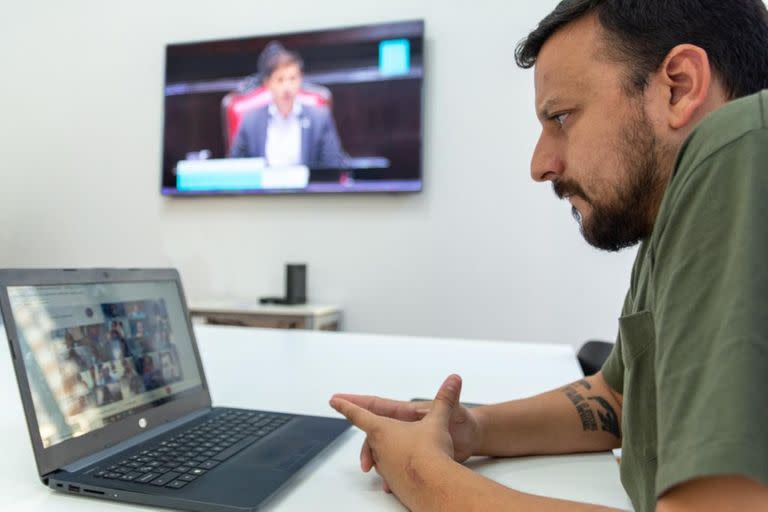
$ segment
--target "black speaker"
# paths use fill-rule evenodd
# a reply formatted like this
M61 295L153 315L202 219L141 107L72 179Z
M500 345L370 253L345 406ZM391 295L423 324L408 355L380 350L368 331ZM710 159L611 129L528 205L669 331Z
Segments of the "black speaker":
M306 264L286 264L285 304L305 304L307 300L306 287L306 282L307 268Z

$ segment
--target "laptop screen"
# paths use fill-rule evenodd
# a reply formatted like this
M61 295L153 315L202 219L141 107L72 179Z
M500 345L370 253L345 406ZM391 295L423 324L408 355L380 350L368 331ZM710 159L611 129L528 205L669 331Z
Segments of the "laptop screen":
M88 433L133 414L178 398L202 384L177 285L174 281L111 283L44 286L8 286L10 303L42 441L45 448Z

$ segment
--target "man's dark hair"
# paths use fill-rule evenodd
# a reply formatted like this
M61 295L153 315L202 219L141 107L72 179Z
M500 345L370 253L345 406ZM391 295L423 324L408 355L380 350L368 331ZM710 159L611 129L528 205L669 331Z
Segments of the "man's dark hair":
M518 67L533 68L543 45L556 32L571 22L588 15L595 15L605 32L603 44L608 57L628 67L627 88L630 93L642 92L647 85L649 75L658 69L671 49L680 44L694 44L707 52L712 67L730 99L752 94L768 87L768 11L762 0L563 0L516 48L515 56Z
M279 41L270 41L259 56L258 63L258 69L259 75L262 81L270 77L274 71L280 67L291 64L299 65L299 69L303 69L303 61L298 53L287 50Z

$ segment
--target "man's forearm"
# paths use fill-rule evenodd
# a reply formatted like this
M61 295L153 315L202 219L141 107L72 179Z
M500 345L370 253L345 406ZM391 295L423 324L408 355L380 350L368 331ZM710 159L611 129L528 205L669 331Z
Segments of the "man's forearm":
M396 491L399 499L413 512L428 512L432 511L451 512L481 511L496 510L547 512L605 512L618 510L601 506L533 495L515 491L476 473L449 458L419 457L414 455L404 472L405 479Z
M603 451L621 447L620 421L621 415L621 397L611 390L601 375L597 374L558 389L529 398L472 409L480 425L480 441L474 455L513 456Z

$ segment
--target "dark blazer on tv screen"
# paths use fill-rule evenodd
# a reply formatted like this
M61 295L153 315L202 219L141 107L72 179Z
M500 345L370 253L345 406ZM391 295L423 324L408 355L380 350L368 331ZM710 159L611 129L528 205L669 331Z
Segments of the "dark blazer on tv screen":
M301 149L302 163L310 167L342 168L346 166L347 157L342 148L333 118L329 109L325 107L317 107L304 105L300 114L300 120L302 139ZM265 157L267 126L269 115L267 105L249 112L244 115L237 132L229 154L232 158Z

